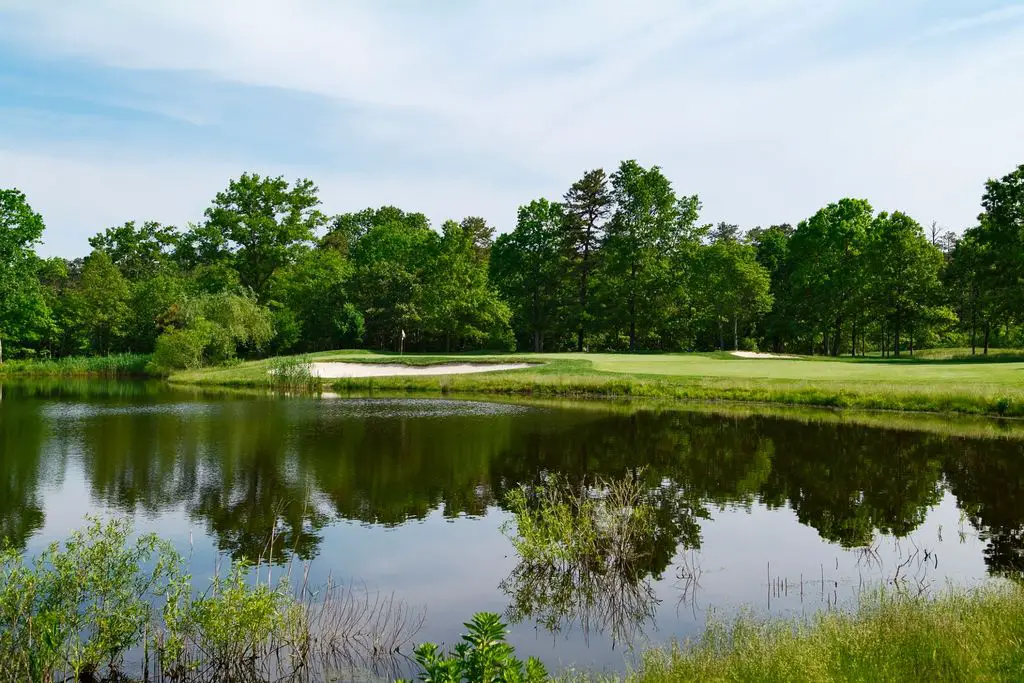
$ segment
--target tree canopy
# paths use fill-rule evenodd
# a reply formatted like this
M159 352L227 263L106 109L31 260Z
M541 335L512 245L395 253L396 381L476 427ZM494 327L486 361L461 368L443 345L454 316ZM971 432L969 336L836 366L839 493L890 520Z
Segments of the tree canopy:
M1024 166L985 184L977 223L959 233L930 229L894 206L878 213L866 198L839 198L795 224L743 227L726 221L702 223L700 197L678 191L661 168L626 159L610 173L593 168L571 183L558 201L540 197L523 203L509 231L474 215L433 225L424 214L389 205L327 216L312 180L243 174L213 197L200 222L177 228L141 218L101 230L88 241L92 252L79 259L41 259L35 250L43 236L44 221L18 189L0 189L0 342L12 356L155 351L176 363L207 363L239 356L359 347L418 350L523 349L537 351L613 351L745 349L803 353L904 355L926 346L1021 346L1024 339Z

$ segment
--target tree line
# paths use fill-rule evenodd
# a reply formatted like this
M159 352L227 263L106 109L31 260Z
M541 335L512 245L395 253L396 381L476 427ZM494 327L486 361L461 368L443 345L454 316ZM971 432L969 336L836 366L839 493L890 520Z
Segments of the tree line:
M741 230L738 225L701 223L699 196L678 193L660 168L628 160L610 173L592 169L571 185L558 202L542 197L520 207L515 229L500 235L481 216L447 221L435 230L424 215L390 206L331 216L324 212L314 182L244 174L215 196L201 221L181 229L151 221L130 221L90 237L91 253L79 259L41 258L35 252L45 224L18 189L0 190L0 353L27 358L122 352L155 353L155 360L165 368L194 367L242 357L360 347L409 350L656 351L742 349L800 353L901 355L932 346L1023 346L1024 337L1024 167L986 183L978 223L959 234L932 226L929 231L903 211L877 212L866 199L843 198L800 222Z

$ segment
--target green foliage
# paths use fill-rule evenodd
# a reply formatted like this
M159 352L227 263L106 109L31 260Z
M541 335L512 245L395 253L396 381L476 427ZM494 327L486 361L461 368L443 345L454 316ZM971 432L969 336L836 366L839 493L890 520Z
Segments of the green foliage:
M629 641L653 615L656 601L650 579L660 575L678 548L699 546L699 531L694 518L703 513L698 502L675 486L647 480L642 468L620 477L570 481L551 475L540 485L512 489L506 497L506 506L514 516L502 529L515 548L519 561L501 587L512 598L507 615L515 623L529 619L554 632L575 624L585 631L609 632L615 641Z
M540 661L531 657L525 663L516 657L514 648L505 641L507 631L498 614L482 612L475 615L471 621L464 624L467 629L461 643L448 653L444 653L435 643L420 644L415 650L415 659L421 670L418 679L425 683L538 683L550 680L547 671Z
M0 189L0 363L4 361L3 344L7 340L17 349L38 340L41 330L49 326L49 313L37 279L38 260L33 251L35 245L40 241L44 227L42 217L31 209L24 194L16 189Z
M5 546L0 552L0 675L3 679L41 683L68 680L173 680L182 683L218 680L255 681L298 676L365 637L389 652L411 640L418 628L412 613L403 604L352 597L330 584L312 600L312 591L303 590L301 598L292 591L287 573L272 581L269 573L262 577L260 566L241 559L229 563L223 574L219 565L209 585L201 591L170 544L150 534L134 537L132 526L125 518L105 522L90 518L87 525L61 544L54 543L35 559L28 562L18 550ZM126 656L141 654L141 678L127 678Z
M130 315L129 301L131 294L129 283L117 268L109 256L104 251L95 251L85 260L77 286L69 296L71 305L79 322L89 349L95 353L104 355L121 348Z
M322 380L312 372L312 363L309 357L289 357L271 360L270 380L274 386L281 389L301 389L315 391L321 388Z
M293 261L298 250L312 242L316 231L326 220L316 207L320 204L317 187L310 180L300 179L291 186L282 178L262 177L257 174L244 174L231 182L225 191L218 193L206 214L207 223L190 231L184 239L193 261L200 262L226 261L233 265L243 286L252 290L260 302L266 300L270 280L277 270Z
M660 168L626 160L609 176L601 169L590 170L567 189L560 204L542 198L521 206L515 229L494 239L495 228L478 215L442 223L436 231L424 215L388 206L328 218L319 211L318 189L311 181L243 174L215 197L201 222L182 231L150 221L112 227L90 239L94 252L84 260L38 259L33 250L42 232L42 221L17 190L4 190L0 200L0 344L7 342L9 355L26 358L153 351L161 333L191 326L197 334L169 338L159 354L177 367L192 367L194 353L170 353L170 346L188 350L204 336L203 365L266 354L307 353L363 346L388 351L528 349L535 351L677 351L769 348L777 352L837 355L913 355L928 346L970 346L973 351L1024 344L1024 210L1024 166L986 184L979 221L959 238L933 225L929 237L912 218L898 211L876 214L867 200L843 198L822 208L793 228L787 224L747 230L724 221L715 226L699 224L700 198L678 195ZM263 323L251 317L245 333L207 310L183 323L182 312L221 297L222 303L251 292ZM205 330L198 316L214 325Z
M615 210L607 226L604 246L605 306L609 331L625 335L628 339L628 350L634 351L640 348L660 348L662 340L657 339L656 331L665 315L667 303L673 292L672 255L676 250L680 234L685 232L688 226L681 216L679 204L670 182L657 166L646 169L631 160L623 162L611 178L611 195L615 204Z
M588 172L571 186L564 196L564 211L558 224L560 249L569 259L568 275L574 289L578 289L578 299L572 297L571 317L575 322L577 336L576 351L583 351L588 331L594 322L593 303L591 299L591 280L604 236L605 222L612 210L612 200L608 188L607 177L603 169L596 169ZM552 257L552 265L558 262Z
M155 350L151 362L151 369L158 374L178 369L193 369L201 367L205 364L205 351L211 339L210 330L213 326L207 321L203 320L188 328L172 329L165 332L156 340Z
M167 671L180 674L201 668L218 680L247 680L254 672L254 663L266 656L273 643L287 643L292 634L302 630L303 611L291 592L287 580L283 579L274 585L259 582L254 585L248 580L253 566L243 560L232 563L227 575L215 575L205 594L194 596L190 576L180 575L169 588L163 611L165 629L160 665Z
M297 350L310 351L355 347L361 343L365 330L363 315L349 298L348 284L353 272L352 264L335 250L317 249L303 253L294 263L282 269L275 275L272 285L277 333L276 348L281 351Z
M843 324L862 310L860 278L861 274L860 255L865 247L874 210L866 200L845 198L822 209L809 219L800 223L789 242L791 299L793 303L793 314L801 323L801 335L814 349L820 339L820 347L826 354L839 355Z
M561 205L541 199L519 208L516 230L498 237L491 252L489 277L511 309L511 323L518 333L519 345L536 352L559 348L559 334L565 331L561 315L565 304L563 282L562 241L559 231L566 219Z
M235 359L240 352L257 352L274 337L271 313L251 296L223 292L212 295L203 295L188 299L171 314L170 328L157 339L152 364L153 371L159 373L180 369L192 369L208 365L221 364Z
M510 348L511 331L508 326L510 314L507 304L499 298L488 280L488 263L489 245L485 251L480 242L480 236L489 230L476 219L468 219L460 224L449 220L443 227L443 234L432 274L424 289L425 334L443 339L445 351L488 346L501 350Z
M168 267L179 239L178 232L172 227L164 226L154 221L147 221L138 226L135 221L129 221L121 226L113 227L89 239L89 244L94 250L106 253L125 278L131 281L137 281L152 277Z
M86 376L95 377L127 377L144 375L151 356L144 354L121 353L104 356L68 356L54 359L9 361L0 367L0 376L41 376L64 377Z
M730 333L733 349L739 349L740 324L745 334L770 308L773 302L769 274L757 260L756 250L752 246L733 240L718 240L700 251L699 257L701 281L695 288L701 306L708 314L710 326L718 330L718 349L726 349L726 329Z
M1018 644L1024 636L1024 599L1017 585L963 592L951 592L933 600L881 593L862 598L859 612L852 615L839 611L823 612L806 621L765 621L743 616L730 624L712 620L698 642L644 652L640 668L626 679L633 682L734 681L780 682L929 680L934 681L1019 680L1024 670L1024 654Z
M153 615L150 596L160 596L173 579L178 560L170 546L152 535L142 536L130 544L131 526L124 520L105 522L93 518L83 530L77 531L62 545L53 543L29 566L17 552L6 550L0 558L0 659L16 680L51 681L55 672L71 672L76 676L97 674L103 666L116 673L128 651L144 639Z
M375 223L358 240L352 248L352 262L355 269L353 280L356 304L364 316L367 341L378 348L398 350L402 330L407 334L407 346L412 347L421 342L427 322L424 299L426 284L431 276L431 268L440 250L440 236L416 216L382 210L373 218L384 222Z
M918 331L917 339L921 339L924 329L932 328L939 318L937 308L941 297L939 276L943 263L943 257L940 251L926 239L923 228L907 215L897 212L890 214L883 212L876 217L871 227L865 252L867 300L872 304L871 308L892 332L894 355L899 356L901 349L901 334L912 339L914 330Z

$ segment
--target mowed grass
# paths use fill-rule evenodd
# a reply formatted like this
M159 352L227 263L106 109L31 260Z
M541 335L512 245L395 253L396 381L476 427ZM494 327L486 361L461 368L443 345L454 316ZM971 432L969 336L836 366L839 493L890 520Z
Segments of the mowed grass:
M536 365L519 370L433 377L388 377L324 380L322 386L340 392L397 391L429 393L484 393L538 396L603 397L621 396L668 399L745 401L795 405L1011 416L1024 416L1024 362L1009 354L981 360L946 351L947 358L866 359L807 357L794 359L740 358L727 353L693 354L413 354L376 353L365 351L337 351L308 355L310 361L393 363L417 365L476 362L528 362ZM176 373L169 378L175 383L234 386L271 386L270 370L279 358L231 366Z
M700 641L642 653L640 666L626 679L634 683L706 681L714 682L939 681L1024 681L1024 593L1014 584L962 592L948 592L933 600L877 594L863 601L858 612L850 614L832 610L803 621L761 621L745 616L729 624L711 622Z

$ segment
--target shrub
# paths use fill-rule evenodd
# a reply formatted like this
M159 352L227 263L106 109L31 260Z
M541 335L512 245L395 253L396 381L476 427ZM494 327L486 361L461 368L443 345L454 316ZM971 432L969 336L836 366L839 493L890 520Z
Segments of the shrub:
M213 673L216 680L248 680L254 669L254 663L262 661L274 644L288 642L291 636L305 632L303 610L290 591L286 578L273 585L258 582L252 587L245 582L253 566L244 560L233 563L226 576L216 575L206 594L197 597L193 595L190 577L184 576L169 589L163 613L166 631L163 635L164 644L161 650L161 666L165 671L179 675L200 666Z
M51 681L55 672L71 672L77 677L94 674L103 666L116 673L126 653L143 640L152 616L150 596L160 594L171 581L179 560L169 545L150 534L128 543L132 525L124 520L105 523L92 518L85 529L74 532L62 547L55 542L30 566L14 550L6 550L0 558L0 661L12 680Z
M202 326L170 330L160 335L156 342L154 354L150 365L150 369L157 372L164 372L180 369L193 369L203 366L205 358L205 351L211 337L209 324Z

